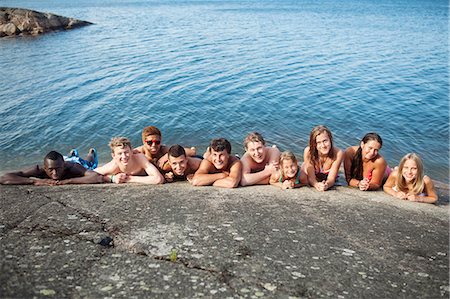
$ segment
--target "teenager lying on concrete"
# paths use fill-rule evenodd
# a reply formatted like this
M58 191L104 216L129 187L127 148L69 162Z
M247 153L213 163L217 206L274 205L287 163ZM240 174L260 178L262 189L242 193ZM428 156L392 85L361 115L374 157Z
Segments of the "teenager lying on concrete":
M138 152L144 154L147 159L156 166L161 169L168 159L166 154L167 154L169 147L162 145L162 136L160 131L157 127L153 126L148 126L143 129L142 133L142 137L143 145L138 147L134 149L134 152ZM196 154L196 150L195 146L190 148L185 148L186 154L188 156L193 156Z
M161 170L163 171L166 182L181 181L187 180L191 181L194 174L198 169L202 161L202 159L195 157L189 157L187 156L184 148L180 145L172 145L169 149L167 154L168 158L167 162L163 165Z
M265 141L262 136L262 135L256 132L249 133L244 140L245 153L242 157L242 174L241 185L245 186L261 184L269 184L269 180L272 174L278 172L279 166L280 151L275 147L269 147L265 145Z
M231 145L228 140L221 138L212 140L208 149L209 153L209 159L203 159L198 170L195 173L190 183L195 186L203 186L212 185L217 187L234 188L238 186L241 179L242 163L237 157L230 155L231 151Z
M134 153L132 149L131 143L126 137L113 137L109 144L113 160L103 166L96 168L94 171L105 176L105 182L118 183L133 183L156 184L160 184L164 182L164 178L153 164L149 162L143 154L139 153Z
M90 184L101 183L105 180L101 175L93 171L89 170L77 163L64 161L63 155L55 151L51 151L44 157L43 166L37 165L21 171L7 173L0 177L0 184L20 185L21 184L46 185L82 184Z

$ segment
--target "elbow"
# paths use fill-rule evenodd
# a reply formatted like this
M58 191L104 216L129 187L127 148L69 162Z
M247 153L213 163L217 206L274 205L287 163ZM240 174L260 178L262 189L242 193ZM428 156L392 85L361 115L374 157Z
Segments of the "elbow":
M199 177L195 177L195 175L191 181L191 184L194 186L201 186L200 181L198 178Z
M248 181L243 177L242 177L240 181L240 185L242 186L246 186L250 185ZM238 183L239 185L239 182Z
M155 184L157 185L165 183L163 182L165 181L163 176L159 175L155 180Z

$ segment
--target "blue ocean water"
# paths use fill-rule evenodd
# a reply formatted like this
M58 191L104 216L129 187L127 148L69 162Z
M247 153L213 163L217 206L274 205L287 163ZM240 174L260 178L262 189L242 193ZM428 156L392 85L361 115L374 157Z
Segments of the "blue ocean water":
M281 150L292 150L300 156L308 141L310 129L315 125L324 124L332 129L337 147L344 148L357 144L365 133L375 130L382 136L384 143L381 153L393 167L406 152L417 152L424 160L426 171L432 178L449 183L448 0L322 0L175 1L55 0L0 0L0 6L23 7L91 21L94 25L75 30L32 37L0 39L0 128L0 171L15 169L40 161L45 153L54 149L66 154L73 146L85 153L91 145L99 150L101 164L107 162L110 156L107 144L111 136L126 135L138 146L142 127L154 124L162 130L164 143L196 146L203 151L211 138L226 137L232 142L233 152L242 153L242 140L248 132L256 130L262 133L269 143L278 145Z

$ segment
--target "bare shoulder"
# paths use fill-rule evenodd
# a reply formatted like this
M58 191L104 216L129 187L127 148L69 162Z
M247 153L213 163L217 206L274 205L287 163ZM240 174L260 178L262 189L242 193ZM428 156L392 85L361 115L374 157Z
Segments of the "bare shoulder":
M134 148L134 150L135 152L144 153L144 147L142 144L141 146Z
M387 163L383 156L379 155L374 162L374 165L377 166L386 167L387 165Z
M280 150L276 147L266 147L269 153L269 156L272 158L279 158L280 154Z
M65 164L65 169L69 171L70 174L83 174L86 172L86 168L85 168L80 164L66 161Z
M425 175L423 179L425 184L429 185L433 185L433 181L432 180L429 176Z
M160 147L160 151L159 151L161 155L163 155L167 153L169 149L169 147L165 145L163 145Z

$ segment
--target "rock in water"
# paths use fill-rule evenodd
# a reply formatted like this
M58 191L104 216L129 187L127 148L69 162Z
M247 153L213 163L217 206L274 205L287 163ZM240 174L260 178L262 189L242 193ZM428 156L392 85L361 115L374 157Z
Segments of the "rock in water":
M26 9L16 8L0 7L0 37L22 35L35 35L51 31L60 30L65 30L92 24L92 23L71 18L64 17L49 13L44 13Z

